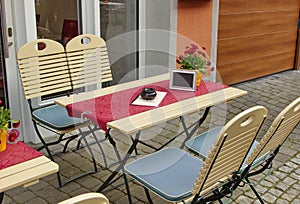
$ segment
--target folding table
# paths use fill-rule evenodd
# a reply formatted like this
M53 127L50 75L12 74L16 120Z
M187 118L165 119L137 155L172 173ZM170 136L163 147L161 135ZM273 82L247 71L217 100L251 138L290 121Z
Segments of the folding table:
M128 188L126 175L124 173L124 165L134 150L139 142L146 144L139 140L141 131L146 129L176 118L181 118L181 122L184 130L180 133L186 133L186 140L191 137L205 119L211 106L228 101L247 94L247 92L239 89L211 82L202 82L195 92L189 92L169 89L169 73L161 75L125 83L89 92L82 93L66 98L56 100L55 103L59 104L66 107L70 115L74 117L80 117L84 114L88 118L106 132L106 136L109 140L113 147L120 164L107 180L103 184L98 190L98 193L102 191L115 181L118 171L122 170L128 194L129 202L131 202L130 193ZM149 87L154 88L158 91L163 91L168 92L166 96L158 107L133 107L131 103L144 87ZM119 154L115 140L110 134L111 129L118 130L127 135L136 134L132 140L132 144L129 148L126 155L122 158ZM196 112L205 108L204 116L188 127L185 122L183 116ZM166 146L169 142L160 147Z
M3 198L4 192L13 188L21 186L27 187L34 184L38 183L39 179L54 173L58 172L59 168L57 164L41 154L32 148L23 143L20 141L14 144L7 144L6 150L0 153L0 204Z

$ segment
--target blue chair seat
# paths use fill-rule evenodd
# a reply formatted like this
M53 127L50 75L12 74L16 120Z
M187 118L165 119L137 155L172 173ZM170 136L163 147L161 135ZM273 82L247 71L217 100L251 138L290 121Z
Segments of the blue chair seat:
M193 152L197 154L203 159L204 159L208 156L210 149L215 141L217 140L218 133L221 131L222 127L216 127L192 138L185 143L186 147ZM254 150L259 143L259 142L255 140L252 145L240 170L241 172L247 166L246 163L245 163L250 155ZM251 168L254 168L262 162L268 154L264 154L264 155L256 159L251 166Z
M192 138L185 143L186 147L193 152L197 154L203 159L204 159L208 156L210 149L215 141L217 140L218 133L221 131L222 127L216 127L203 133Z
M50 105L52 106L48 106L35 110L34 110L32 114L34 119L50 127L58 130L62 130L66 129L71 128L78 124L82 124L84 122L83 120L79 118L69 117L66 109L65 108L58 105Z
M174 148L166 148L159 151L134 161L130 163L125 166L125 171L131 176L151 190L159 195L165 199L174 202L179 201L192 195L192 190L197 177L200 170L203 165L203 162L197 158L182 150Z

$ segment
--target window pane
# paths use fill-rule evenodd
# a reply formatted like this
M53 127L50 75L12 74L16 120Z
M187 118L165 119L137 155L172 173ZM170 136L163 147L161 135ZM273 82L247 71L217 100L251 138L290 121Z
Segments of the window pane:
M37 30L37 34L38 38L42 38L51 39L59 42L65 46L68 41L79 34L78 23L78 19L77 0L35 0L36 18ZM42 101L46 100L50 100L61 96L65 96L68 94L65 92L60 92L62 93L57 93L45 96L42 97ZM43 49L43 45L39 45L39 49Z
M123 82L135 80L137 75L136 71L137 63L137 35L135 31L137 30L137 5L136 0L103 0L99 1L100 5L100 22L101 36L107 43L110 59L112 72L113 76L113 80L112 84L122 83Z
M37 30L37 34L38 38L43 38L52 39L62 43L64 45L72 38L78 35L78 31L77 0L35 0L36 18Z

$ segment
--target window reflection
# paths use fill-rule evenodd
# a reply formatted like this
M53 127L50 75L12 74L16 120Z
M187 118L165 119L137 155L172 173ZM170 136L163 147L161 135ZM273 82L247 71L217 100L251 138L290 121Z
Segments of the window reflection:
M100 1L100 9L101 29L101 36L106 40L110 39L116 36L126 32L128 30L126 22L125 4L125 0L103 0L105 1ZM133 24L135 15L133 18L129 20L133 20Z
M77 0L35 0L36 18L37 30L37 34L38 38L45 38L55 40L62 43L64 45L72 38L78 35L78 27L77 4Z
M112 84L123 83L123 82L135 80L137 75L136 73L137 61L137 39L136 32L131 32L137 30L137 24L136 24L138 16L137 5L138 0L100 0L100 25L101 37L106 40L108 46L111 63L111 67L113 76L113 80Z

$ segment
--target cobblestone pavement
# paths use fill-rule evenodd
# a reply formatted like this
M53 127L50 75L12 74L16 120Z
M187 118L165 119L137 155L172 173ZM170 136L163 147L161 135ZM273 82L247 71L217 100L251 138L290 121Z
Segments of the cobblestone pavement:
M248 95L234 100L229 103L220 105L212 108L208 117L205 123L198 131L198 134L213 126L223 124L238 113L246 109L255 105L264 105L269 111L268 117L263 126L258 137L259 140L278 113L293 100L300 96L300 71L286 71L280 73L234 85L234 86L248 91ZM266 203L291 203L300 204L300 171L299 167L300 163L300 123L296 128L285 142L275 160L273 165L273 169L265 179L256 186ZM55 203L83 193L96 191L103 182L111 173L111 168L107 169L102 168L104 163L96 145L91 146L97 154L97 160L99 164L99 172L84 177L72 182L61 188L58 188L56 175L47 176L41 180L38 184L25 188L20 187L5 192L3 204L16 203L23 203L38 204ZM87 170L92 169L92 163L89 155L84 148L74 152L70 151L64 154L59 154L55 157L64 179L71 176ZM150 137L154 135L159 135L159 137L148 139L151 144L157 145L180 130L178 120L173 120L154 128L149 129L143 133L142 137ZM232 203L260 203L246 184L234 192L232 198L227 202ZM104 193L109 199L114 204L128 203L125 187L122 185L114 189ZM130 187L134 203L146 203L146 199L142 188L134 182L130 182ZM121 152L124 152L131 140L115 131L112 131L112 135L116 138L123 138L117 142ZM111 164L115 161L114 154L106 140L102 143L108 158L108 163ZM139 146L139 153L144 154L153 151L146 147ZM158 197L153 195L154 203L167 203ZM192 121L200 115L194 114L186 117L188 121ZM183 139L180 137L172 143L172 146L178 146ZM265 174L255 177L255 181L259 181L267 174ZM99 137L103 137L103 133L98 132ZM115 184L122 183L121 179Z

